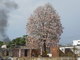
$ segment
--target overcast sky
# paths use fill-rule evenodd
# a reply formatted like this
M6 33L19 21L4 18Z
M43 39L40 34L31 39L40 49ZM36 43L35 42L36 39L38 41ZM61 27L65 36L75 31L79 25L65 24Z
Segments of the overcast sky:
M79 28L80 24L80 0L14 0L18 5L18 9L13 11L9 14L10 16L9 17L8 24L7 33L10 38L11 39L15 39L13 38L19 37L26 34L26 28L27 18L32 14L30 13L34 13L33 12L38 6L43 5L49 2L50 3L51 3L53 7L54 7L61 17L61 22L64 28L63 34L62 34L61 38L60 43L67 44L73 43L71 42L74 40L79 40L80 38L80 26Z

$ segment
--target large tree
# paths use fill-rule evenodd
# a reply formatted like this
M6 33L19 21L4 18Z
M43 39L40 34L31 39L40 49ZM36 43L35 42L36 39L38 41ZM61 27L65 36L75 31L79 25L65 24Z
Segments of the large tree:
M43 6L38 7L34 12L29 18L28 20L27 27L28 35L37 39L37 43L41 46L42 45L44 45L44 43L42 43L46 41L46 45L49 46L57 46L58 41L59 42L61 34L62 34L63 30L62 23L61 25L60 17L54 8L48 3L49 4L46 4Z

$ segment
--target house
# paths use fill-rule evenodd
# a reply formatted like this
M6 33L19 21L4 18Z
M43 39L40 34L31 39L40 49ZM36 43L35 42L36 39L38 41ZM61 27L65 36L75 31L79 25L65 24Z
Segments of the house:
M73 40L73 46L80 46L80 40Z
M80 56L80 52L79 39L77 42L76 40L76 44L74 40L72 46L63 46L57 47L59 46L50 47L46 47L47 52L48 54L46 55L49 55L53 57L64 56L72 56L77 55L75 56ZM41 50L37 48L33 47L32 48L28 46L21 46L18 48L14 48L13 51L13 56L18 57L26 57L30 56L30 53L31 55L32 56L36 57L39 56L41 54ZM30 52L29 54L30 50L31 48L31 53ZM16 50L16 54L15 52Z
M72 46L62 46L59 48L62 53L62 55L63 53L65 57L67 53L68 56L69 55L73 55L80 56L80 40L73 40L73 42Z
M29 53L30 49L26 46L22 46L18 48L15 48L11 49L11 52L12 56L17 57L28 57L29 55ZM35 49L32 49L31 52L31 56L37 57L39 54L39 50Z
M71 57L75 55L74 51L73 50L73 46L62 46L64 47L60 47L59 50L59 56L63 56L61 57L66 56L70 56L68 57L72 56Z

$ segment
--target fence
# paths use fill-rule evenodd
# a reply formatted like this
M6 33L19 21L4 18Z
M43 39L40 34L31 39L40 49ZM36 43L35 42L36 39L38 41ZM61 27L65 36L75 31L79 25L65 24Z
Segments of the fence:
M15 58L13 58L13 60L76 60L75 58L72 58L72 57L58 57L58 58L42 58L41 56L40 58L29 58L28 57L26 58L27 57L17 58L15 57ZM79 60L77 59L77 60Z

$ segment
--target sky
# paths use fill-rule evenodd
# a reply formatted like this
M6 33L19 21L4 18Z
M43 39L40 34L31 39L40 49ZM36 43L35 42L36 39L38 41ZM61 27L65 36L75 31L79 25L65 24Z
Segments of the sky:
M23 36L23 35L27 34L26 30L26 26L28 18L38 6L45 5L47 3L53 4L51 5L55 8L59 15L61 20L62 25L64 28L62 36L61 34L60 44L65 44L63 45L68 44L72 44L72 41L75 40L80 40L80 26L79 28L80 24L80 0L13 0L18 4L18 8L15 10L9 13L8 24L7 30L7 34L11 40L16 38L19 37Z

